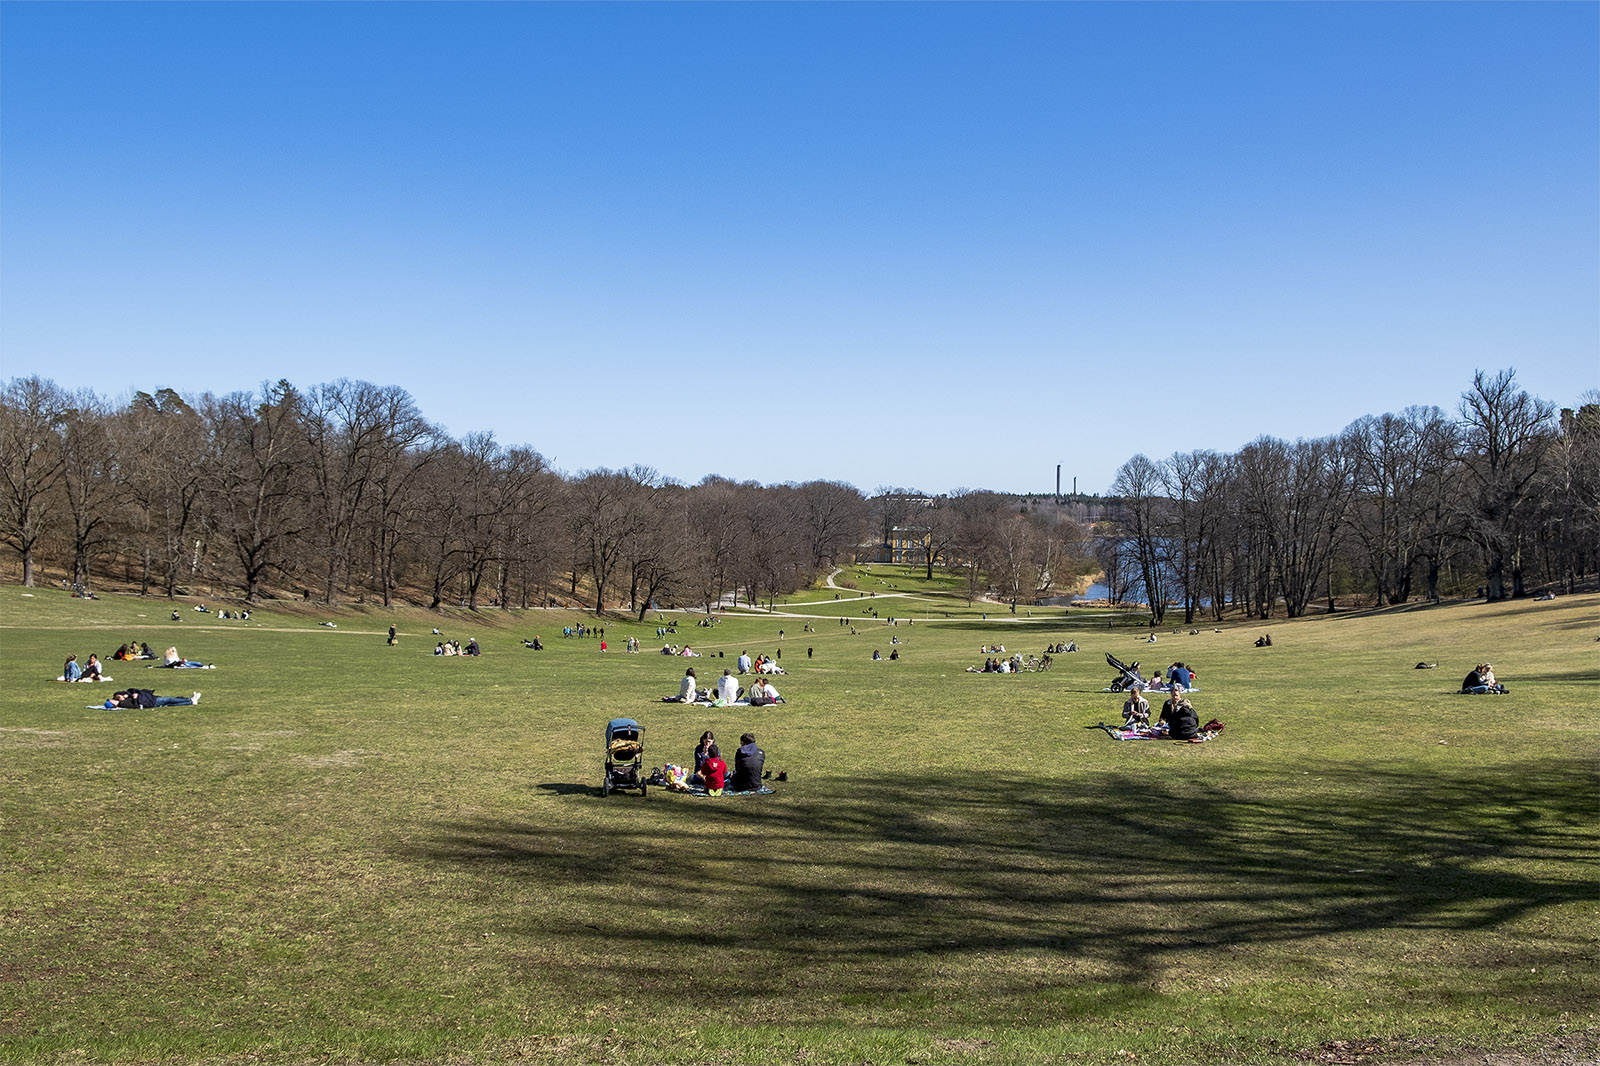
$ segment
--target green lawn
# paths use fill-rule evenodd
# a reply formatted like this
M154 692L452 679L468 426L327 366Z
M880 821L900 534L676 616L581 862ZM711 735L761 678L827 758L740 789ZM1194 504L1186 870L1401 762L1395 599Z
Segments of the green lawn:
M780 617L731 615L711 631L682 623L673 639L708 653L697 661L653 655L657 623L604 622L612 649L638 634L647 653L633 656L559 634L578 614L331 611L337 630L265 607L243 624L127 596L87 601L0 586L0 1060L8 1062L690 1062L951 1063L1296 1062L1346 1040L1404 1059L1595 1040L1600 896L1596 713L1598 595L1501 605L1461 604L1161 636L1158 645L1092 611L969 611L926 587L880 589L874 607L915 623L875 621L813 589ZM749 728L790 781L763 799L598 796L604 723L621 714L646 724L646 764L686 760L705 727L729 742ZM1116 715L1106 651L1153 666L1181 658L1199 668L1198 710L1229 727L1213 744L1118 743L1087 727ZM166 693L205 692L199 707L137 712L90 709L107 687L50 683L68 652L107 654L131 636L220 666L180 673L113 663L112 676ZM784 708L689 709L660 704L690 662L706 682L738 654L782 649ZM967 675L985 643L1031 653L1070 637L1083 648L1043 674ZM1492 659L1509 697L1455 696L1462 674ZM479 660L434 658L432 626L485 648ZM904 661L871 663L898 636ZM549 650L526 652L518 639L538 632ZM383 643L391 617L403 634L398 649Z

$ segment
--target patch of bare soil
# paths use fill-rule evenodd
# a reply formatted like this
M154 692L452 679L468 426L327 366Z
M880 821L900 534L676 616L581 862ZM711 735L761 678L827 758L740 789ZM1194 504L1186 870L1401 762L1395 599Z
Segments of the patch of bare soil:
M1332 1041L1298 1055L1303 1061L1334 1066L1600 1066L1600 1029L1590 1028L1567 1033L1540 1047L1529 1050L1475 1050L1444 1055L1428 1054L1429 1041L1417 1039L1394 1040L1377 1038Z

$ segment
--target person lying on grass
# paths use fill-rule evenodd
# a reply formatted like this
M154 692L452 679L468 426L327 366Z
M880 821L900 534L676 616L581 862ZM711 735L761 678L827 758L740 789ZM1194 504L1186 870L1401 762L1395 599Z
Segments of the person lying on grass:
M180 655L175 646L169 646L164 655L162 664L162 668L203 668L205 664L198 661L188 660Z
M158 697L153 690L136 688L116 693L104 703L106 708L133 709L193 705L198 703L202 695L198 691L187 697Z

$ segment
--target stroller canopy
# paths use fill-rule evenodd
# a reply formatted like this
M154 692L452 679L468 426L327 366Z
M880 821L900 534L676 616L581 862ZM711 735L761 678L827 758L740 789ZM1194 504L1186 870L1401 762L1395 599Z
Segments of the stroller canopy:
M639 740L643 730L637 721L627 718L618 718L610 721L606 727L605 739L608 747L616 736L620 735L626 739Z

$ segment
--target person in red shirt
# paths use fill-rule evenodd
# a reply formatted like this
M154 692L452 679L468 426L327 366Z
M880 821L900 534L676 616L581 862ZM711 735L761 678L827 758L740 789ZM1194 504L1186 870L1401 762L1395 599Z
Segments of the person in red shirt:
M701 772L708 795L719 796L723 794L728 764L721 757L719 747L713 742L708 748Z

